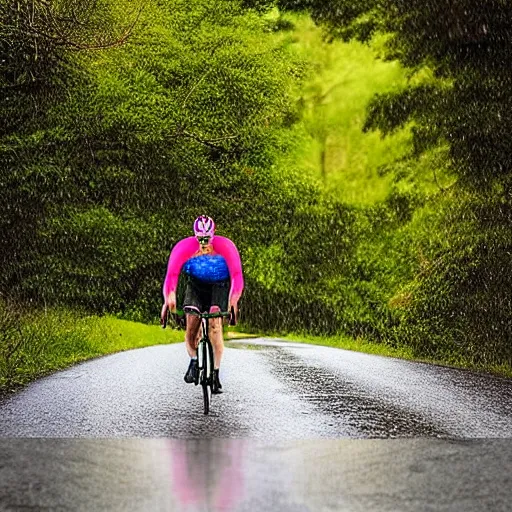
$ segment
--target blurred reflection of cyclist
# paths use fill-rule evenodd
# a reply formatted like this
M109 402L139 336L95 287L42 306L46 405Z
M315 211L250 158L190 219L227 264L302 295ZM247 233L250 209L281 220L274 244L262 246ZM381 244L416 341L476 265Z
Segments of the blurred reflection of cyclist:
M176 291L180 272L185 276L186 284L183 302L183 307L188 306L202 312L233 311L235 316L234 323L238 313L238 301L242 293L244 284L240 256L235 244L228 238L215 235L215 223L209 216L199 216L194 223L194 236L183 239L174 246L169 257L167 272L163 287L164 302L160 318L163 324L168 310L176 314ZM200 333L200 319L187 313L185 340L187 351L191 359L184 380L188 383L194 383L197 369L197 344ZM224 348L222 318L214 318L210 320L209 332L213 347L215 365L214 374L213 393L222 393L222 387L219 377L219 369Z
M245 441L241 439L211 439L205 438L190 440L166 440L166 451L170 458L174 496L178 500L179 510L201 510L228 511L236 509L244 494L245 450Z

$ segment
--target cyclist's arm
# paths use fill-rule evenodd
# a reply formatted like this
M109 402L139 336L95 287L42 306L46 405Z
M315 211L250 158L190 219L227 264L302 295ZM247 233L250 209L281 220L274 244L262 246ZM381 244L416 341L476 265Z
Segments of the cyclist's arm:
M184 264L197 250L197 240L193 237L189 237L177 243L172 250L169 258L166 275L163 286L163 293L164 301L169 305L170 301L174 300L174 306L176 299L176 291L178 284L179 275Z
M234 243L227 238L216 235L213 241L215 251L222 255L225 259L230 273L231 286L229 296L229 306L236 306L244 287L244 282L241 261L239 253Z

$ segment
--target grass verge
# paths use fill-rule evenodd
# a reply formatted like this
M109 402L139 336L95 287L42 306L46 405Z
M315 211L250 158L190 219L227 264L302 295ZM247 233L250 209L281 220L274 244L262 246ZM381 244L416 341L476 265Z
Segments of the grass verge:
M55 310L26 314L20 313L0 303L0 395L5 394L35 379L85 360L121 351L155 345L182 342L184 337L182 330L168 328L164 330L158 325L149 325L116 318L112 316L79 316L70 310ZM482 367L461 359L451 360L418 359L408 346L394 347L369 341L361 338L355 339L345 336L326 337L298 334L258 333L246 326L240 325L226 330L226 340L264 336L276 337L284 340L326 346L365 353L414 361L492 373L504 377L512 377L512 368L506 366Z
M111 316L80 316L70 310L55 310L26 314L18 312L4 304L0 304L0 394L5 394L35 379L85 360L121 351L153 345L183 342L183 331L169 329L163 330L159 325L147 325L119 319Z
M248 333L241 337L261 336L278 338L286 341L311 344L330 347L386 357L392 357L420 363L423 363L468 370L496 375L501 377L512 378L512 367L505 365L479 365L460 356L456 357L448 356L444 359L424 358L420 358L414 355L413 349L405 345L394 347L381 343L375 343L363 338L353 338L341 335L335 336L317 336L295 333L284 334L274 333L257 333L248 326L237 327L241 332Z
M321 337L297 334L290 334L279 337L283 340L326 346L387 357L393 357L415 362L468 370L492 374L502 377L512 378L512 367L504 365L497 366L479 365L460 356L456 358L448 357L446 359L420 358L416 356L411 348L404 345L399 347L392 347L388 345L380 343L374 343L361 338L356 339L342 336L326 337Z

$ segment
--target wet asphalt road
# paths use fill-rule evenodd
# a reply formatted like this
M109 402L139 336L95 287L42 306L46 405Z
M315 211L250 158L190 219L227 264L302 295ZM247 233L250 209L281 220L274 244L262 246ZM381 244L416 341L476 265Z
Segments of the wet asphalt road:
M38 381L17 394L0 401L0 510L237 511L469 511L509 511L512 500L512 380L428 365L320 347L259 339L231 342L225 353L221 374L225 393L214 397L211 416L203 416L200 388L185 384L182 378L188 363L183 344L151 347L96 359Z
M387 438L425 436L447 438L512 438L512 380L422 364L328 348L263 339L230 343L225 352L221 373L225 393L214 397L211 416L202 415L202 397L200 388L184 383L183 378L188 362L183 344L157 346L121 353L84 363L41 380L0 403L0 437L128 437L301 439L314 438Z

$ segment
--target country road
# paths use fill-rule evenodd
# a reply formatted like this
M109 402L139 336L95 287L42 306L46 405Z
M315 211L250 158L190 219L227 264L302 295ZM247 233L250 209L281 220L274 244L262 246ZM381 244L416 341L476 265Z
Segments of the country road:
M0 437L159 437L258 438L262 439L435 437L450 438L512 438L512 380L458 370L322 347L259 338L248 341L231 342L225 352L221 375L225 393L213 397L211 416L203 417L201 388L184 383L183 378L188 362L183 344L157 346L116 354L81 364L43 379L0 403Z
M512 449L512 380L465 371L271 339L262 338L229 342L221 372L225 393L214 397L210 416L203 416L201 390L182 381L188 363L183 344L150 347L102 357L42 379L0 402L0 510L219 511L434 511L509 511L512 498L511 471Z

